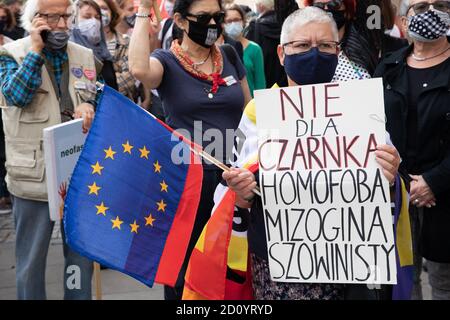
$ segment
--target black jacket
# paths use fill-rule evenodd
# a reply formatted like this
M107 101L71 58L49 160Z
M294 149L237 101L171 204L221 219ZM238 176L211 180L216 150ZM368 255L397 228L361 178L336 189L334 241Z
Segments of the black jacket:
M280 42L281 26L277 19L275 11L268 11L256 19L251 21L248 27L244 33L244 36L248 39L255 42L261 46L263 53L264 64L267 87L269 88L276 83L282 87L287 85L287 78L283 66L280 64L277 52L277 48Z
M444 62L444 70L423 90L418 99L418 135L417 148L421 151L417 154L415 171L421 174L433 192L436 198L436 206L431 208L425 208L423 224L420 242L422 255L432 261L450 263L450 58ZM393 53L385 58L378 67L375 73L375 77L382 77L384 82L384 93L387 122L387 129L391 136L393 142L402 157L406 157L407 146L408 84L406 59L414 47L410 46Z
M241 43L224 34L223 36L224 38L224 43L233 46L241 60L243 63L243 47Z

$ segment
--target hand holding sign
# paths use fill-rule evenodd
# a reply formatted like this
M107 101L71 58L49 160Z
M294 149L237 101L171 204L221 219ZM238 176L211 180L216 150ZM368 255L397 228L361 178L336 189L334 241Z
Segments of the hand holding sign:
M272 281L285 282L396 284L396 261L389 186L397 173L400 159L395 147L384 145L386 138L384 123L374 120L384 114L383 89L381 79L374 79L255 91L258 134L258 157L264 221L266 231L269 265Z
M375 150L376 160L380 165L383 171L384 176L385 176L391 185L394 183L398 170L400 163L400 157L395 147L387 145L380 145L376 147L378 148L376 152Z

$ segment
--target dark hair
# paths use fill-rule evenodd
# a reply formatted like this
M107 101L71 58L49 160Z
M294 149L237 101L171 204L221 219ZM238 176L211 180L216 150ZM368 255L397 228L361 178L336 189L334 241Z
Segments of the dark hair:
M179 44L181 44L184 35L183 30L181 30L174 22L173 26L172 35L172 41L178 41Z
M382 0L381 3L382 11L382 15L384 23L386 29L392 29L395 23L396 13L395 9L395 5L389 0Z
M7 31L11 31L16 25L16 20L13 13L11 11L5 4L0 3L0 9L4 10L6 13L6 29Z
M106 4L111 12L111 21L109 26L112 32L116 32L115 28L121 21L121 14L120 10L118 6L114 0L103 0Z
M347 14L349 18L347 19L352 20L356 13L356 8L357 4L356 0L343 0L344 3L346 8L345 11ZM311 6L314 4L314 0L305 0L304 3L307 6Z
M189 10L193 3L197 1L198 0L176 0L174 7L174 13L180 13L184 18L189 12ZM217 0L217 2L221 10L223 9L223 8L221 0Z
M94 8L94 9L100 17L100 21L101 19L101 9L97 3L93 0L79 0L77 3L78 8L80 8L80 10L83 6L87 6L86 5Z
M233 4L228 6L227 6L225 10L228 11L237 11L241 17L241 18L245 27L246 24L246 15L242 9L243 8L239 5L237 4Z

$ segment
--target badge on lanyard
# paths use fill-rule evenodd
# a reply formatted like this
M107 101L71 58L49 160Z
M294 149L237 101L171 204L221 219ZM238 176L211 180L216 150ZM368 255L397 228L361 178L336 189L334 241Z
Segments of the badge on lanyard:
M224 78L223 80L225 81L227 86L229 86L233 85L237 83L236 78L235 80L234 76L230 75L230 76Z
M85 77L90 80L93 81L96 75L96 74L95 70L89 69L85 69L84 72Z
M72 70L71 71L74 76L79 79L82 78L83 74L83 71L81 67L79 68L74 67L70 69Z

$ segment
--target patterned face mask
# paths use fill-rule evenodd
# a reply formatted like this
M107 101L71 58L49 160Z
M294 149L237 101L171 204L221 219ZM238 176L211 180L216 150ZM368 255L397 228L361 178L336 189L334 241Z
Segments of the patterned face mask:
M408 32L409 36L414 39L423 42L429 42L434 41L445 35L448 31L450 26L450 17L448 13L435 10L430 10L424 13L409 17L409 21Z

